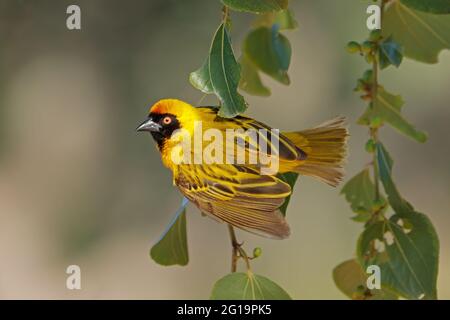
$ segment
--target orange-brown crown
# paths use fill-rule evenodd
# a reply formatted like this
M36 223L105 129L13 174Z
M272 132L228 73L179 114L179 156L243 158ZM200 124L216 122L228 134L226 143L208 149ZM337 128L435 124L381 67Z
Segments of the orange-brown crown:
M150 108L149 113L160 114L165 114L167 113L172 114L178 117L184 115L182 114L188 113L193 111L194 107L187 103L180 100L174 99L163 99L157 102Z
M194 121L198 120L197 108L196 108L189 104L180 100L174 99L164 99L157 102L150 108L149 113L154 114L171 114L175 116L180 123L183 128L190 130L193 128Z

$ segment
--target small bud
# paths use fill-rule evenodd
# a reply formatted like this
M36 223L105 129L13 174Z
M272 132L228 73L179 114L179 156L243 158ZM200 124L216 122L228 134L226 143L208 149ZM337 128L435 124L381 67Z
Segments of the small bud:
M362 79L358 79L357 82L357 84L355 88L354 87L354 91L364 91L364 89L366 85L366 84Z
M375 44L373 42L369 41L364 41L362 45L362 52L366 53L370 53L375 47Z
M381 127L382 123L382 119L378 116L376 116L372 118L370 122L370 127L375 129Z
M366 289L363 285L359 285L356 289L356 292L359 293L363 294L364 293Z
M366 214L367 212L366 208L361 206L360 206L356 208L355 213L357 213L359 215Z
M365 299L365 295L366 289L364 286L360 285L356 288L355 292L352 293L352 300L363 300Z
M370 68L369 70L366 70L363 75L362 79L367 83L372 83L373 77L373 72Z
M256 258L260 256L261 256L262 252L262 249L260 247L256 247L255 249L254 247L253 253L253 257Z
M374 55L373 55L370 53L366 55L365 58L367 62L367 63L371 64L373 63L375 58L374 59Z
M374 201L372 206L372 210L374 211L378 211L382 209L385 205L385 203L382 199L378 199Z
M369 38L369 40L374 41L374 42L380 40L382 36L381 31L380 29L376 29L372 31L371 32Z
M352 41L348 43L346 48L349 53L354 53L361 52L361 45L358 43L354 41Z
M351 299L354 300L364 300L364 298L365 298L363 294L354 292L353 294L352 292Z
M372 153L375 152L376 146L376 144L374 140L372 139L370 139L366 142L365 149L368 153Z

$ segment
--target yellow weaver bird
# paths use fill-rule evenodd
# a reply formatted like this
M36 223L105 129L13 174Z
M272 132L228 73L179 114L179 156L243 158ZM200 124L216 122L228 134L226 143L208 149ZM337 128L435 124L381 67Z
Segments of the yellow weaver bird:
M172 171L174 183L185 197L198 207L201 212L219 221L259 235L282 240L290 235L289 227L279 208L291 193L291 187L274 174L261 174L260 170L261 164L215 163L179 163L173 161L173 150L180 145L180 138L174 134L179 128L194 136L195 123L201 122L203 132L209 129L216 129L225 134L230 129L258 130L265 129L270 133L271 128L256 120L242 115L229 119L218 117L216 107L195 107L182 101L173 99L164 99L153 105L150 109L148 117L136 130L150 132L157 144L164 165ZM280 132L275 143L266 137L268 157L276 155L279 165L278 173L294 172L317 178L335 187L343 177L342 166L346 153L347 130L344 126L344 118L337 118L311 129L294 132ZM244 148L247 155L255 151L255 142L250 139L246 143L235 148ZM256 146L257 152L262 150Z

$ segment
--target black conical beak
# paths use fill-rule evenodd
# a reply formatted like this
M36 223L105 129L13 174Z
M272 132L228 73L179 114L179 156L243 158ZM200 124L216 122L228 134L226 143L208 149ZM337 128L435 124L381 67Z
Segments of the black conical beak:
M136 131L140 132L141 131L155 132L159 132L162 126L152 120L151 118L148 118L136 128Z

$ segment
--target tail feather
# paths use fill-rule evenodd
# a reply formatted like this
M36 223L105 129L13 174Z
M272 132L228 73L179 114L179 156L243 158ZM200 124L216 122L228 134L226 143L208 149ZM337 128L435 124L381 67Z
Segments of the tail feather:
M345 126L345 117L339 117L326 122L314 128L297 132L290 132L285 134L292 142L307 154L307 158L292 169L296 172L317 178L332 186L337 186L342 179L343 175L343 165L346 155L346 147L348 132Z

